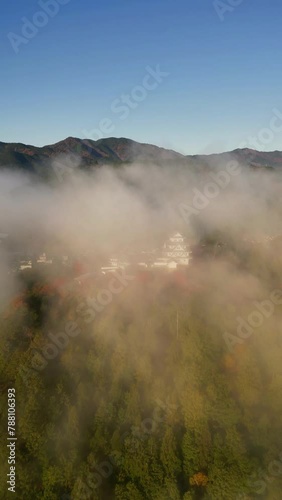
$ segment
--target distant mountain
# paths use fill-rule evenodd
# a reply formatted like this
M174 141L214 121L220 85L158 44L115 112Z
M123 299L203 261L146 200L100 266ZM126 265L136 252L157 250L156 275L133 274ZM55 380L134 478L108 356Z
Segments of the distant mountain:
M227 161L232 157L253 168L282 168L282 152L278 151L272 152L263 152L247 149L239 149L226 153L207 155L192 155L184 156L179 153L152 145L139 143L125 138L108 138L95 141L70 137L55 144L42 147L38 147L17 143L6 143L0 142L0 168L6 167L19 169L46 177L50 175L52 161L57 161L69 154L73 165L76 159L80 168L89 169L104 164L122 165L134 162L163 164L168 163L180 164L194 167L220 165Z
M255 150L244 148L246 149L237 149L230 152L223 153L217 154L205 155L201 155L193 156L193 158L202 163L206 163L212 166L216 164L224 162L232 157L242 163L254 168L278 168L282 167L282 151L267 152L263 152Z

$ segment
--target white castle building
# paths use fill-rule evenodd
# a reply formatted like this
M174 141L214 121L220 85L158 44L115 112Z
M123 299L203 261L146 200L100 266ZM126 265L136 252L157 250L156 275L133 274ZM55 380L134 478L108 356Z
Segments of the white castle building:
M175 269L179 266L188 266L190 262L191 258L191 252L184 238L180 233L176 233L164 244L162 252L162 256L160 257L154 262L153 267L158 268L162 268Z
M154 269L173 270L179 267L187 267L191 261L192 253L184 237L180 233L176 233L167 240L161 249L148 252L142 251L138 254L130 257L123 256L117 257L117 256L109 258L107 266L101 267L102 274L114 273L122 269L125 269L132 265L139 268L148 269Z

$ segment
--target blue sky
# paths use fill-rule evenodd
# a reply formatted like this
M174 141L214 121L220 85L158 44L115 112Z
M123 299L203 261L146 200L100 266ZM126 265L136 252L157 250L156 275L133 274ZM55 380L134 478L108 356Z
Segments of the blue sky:
M33 1L12 0L5 3L0 17L1 99L0 141L19 142L38 145L54 143L68 136L99 138L107 136L128 137L141 142L147 142L174 149L187 154L206 153L234 149L244 142L251 148L250 137L255 136L264 128L269 128L274 108L282 113L281 77L282 71L281 0L221 0L227 7L221 20L214 6L214 0L50 0L58 12L55 16L47 14L43 17L38 14L49 0ZM162 72L169 73L161 82L150 79L150 90L144 88L144 77L158 66ZM272 140L262 144L261 150L282 149L282 132L274 132ZM23 18L30 20L35 30L27 40ZM126 95L130 96L130 105L123 101L123 111L117 111ZM36 28L36 22L46 25Z

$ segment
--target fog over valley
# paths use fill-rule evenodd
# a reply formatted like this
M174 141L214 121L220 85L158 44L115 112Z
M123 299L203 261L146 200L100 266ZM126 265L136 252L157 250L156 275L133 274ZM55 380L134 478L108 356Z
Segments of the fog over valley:
M282 315L281 258L282 238L281 169L266 167L254 168L230 153L219 160L187 164L166 158L153 162L151 157L136 161L100 165L87 169L79 154L61 153L44 164L48 176L42 175L42 165L33 171L14 165L3 166L0 175L1 370L3 390L13 382L16 386L19 412L17 456L19 463L18 481L24 496L33 492L34 498L104 499L231 498L278 498L281 486L282 459L280 438L281 392L281 319Z

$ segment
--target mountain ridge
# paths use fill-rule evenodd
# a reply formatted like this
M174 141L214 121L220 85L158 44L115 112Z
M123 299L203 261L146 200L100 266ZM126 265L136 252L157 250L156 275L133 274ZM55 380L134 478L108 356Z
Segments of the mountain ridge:
M83 139L70 136L63 140L52 144L39 147L22 143L10 143L0 142L0 168L17 168L22 170L45 175L50 167L50 162L66 155L77 158L77 166L88 169L105 164L121 165L136 162L161 164L175 162L176 164L213 167L232 158L253 168L282 168L282 151L263 152L247 148L238 149L228 152L198 155L185 155L173 150L146 143L140 143L131 139L110 137L97 140Z

